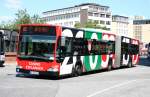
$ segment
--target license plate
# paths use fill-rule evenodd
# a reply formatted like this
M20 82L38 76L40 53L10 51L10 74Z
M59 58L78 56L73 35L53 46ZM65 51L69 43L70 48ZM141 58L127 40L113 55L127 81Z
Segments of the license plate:
M31 71L30 70L30 74L37 75L39 75L39 72Z

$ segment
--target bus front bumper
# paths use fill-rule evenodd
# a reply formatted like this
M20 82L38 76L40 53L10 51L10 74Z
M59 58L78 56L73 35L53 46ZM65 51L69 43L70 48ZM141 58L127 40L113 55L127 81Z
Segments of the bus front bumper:
M16 72L19 73L33 75L39 75L48 76L55 77L59 77L59 72L45 71L34 71L28 70L17 68L16 67Z

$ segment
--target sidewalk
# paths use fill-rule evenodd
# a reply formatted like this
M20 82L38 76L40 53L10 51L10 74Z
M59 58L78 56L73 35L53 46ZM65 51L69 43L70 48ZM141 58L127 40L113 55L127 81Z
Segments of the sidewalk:
M17 62L15 61L7 61L3 64L6 65L17 65Z
M4 65L16 65L17 64L16 59L16 53L14 52L7 52L5 56L5 61Z

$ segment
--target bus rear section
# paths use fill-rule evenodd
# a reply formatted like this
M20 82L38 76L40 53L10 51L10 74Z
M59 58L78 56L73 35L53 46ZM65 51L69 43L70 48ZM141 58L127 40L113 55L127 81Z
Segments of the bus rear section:
M56 56L57 56L56 52L56 48L57 42L56 44L58 34L58 32L56 36L56 30L57 32L59 28L55 27L57 26L43 25L21 25L21 27L18 40L18 46L17 63L16 72L21 73L39 75L46 75L55 76L59 76L59 74L60 64L56 62Z
M128 37L121 36L117 36L116 41L116 45L115 49L116 53L115 51L116 55L116 60L115 64L117 64L117 67L126 66L131 67L137 64L138 64L139 58L139 41Z
M138 64L139 62L139 44L140 44L139 40L133 39L131 39L130 52L130 54L132 58L132 66L134 66Z
M5 66L3 65L5 61L5 57L4 48L4 34L3 30L0 30L0 67L1 67Z

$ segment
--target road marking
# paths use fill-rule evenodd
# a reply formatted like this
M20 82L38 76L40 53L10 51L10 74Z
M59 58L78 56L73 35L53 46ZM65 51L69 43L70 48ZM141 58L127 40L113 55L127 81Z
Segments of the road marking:
M102 90L96 92L87 96L88 97L92 97L102 93L110 90L116 88L129 84L135 82L139 80L132 80L130 81L129 81L116 85L113 86ZM150 80L150 79L144 79L145 80ZM142 80L143 80L143 79L142 79Z

